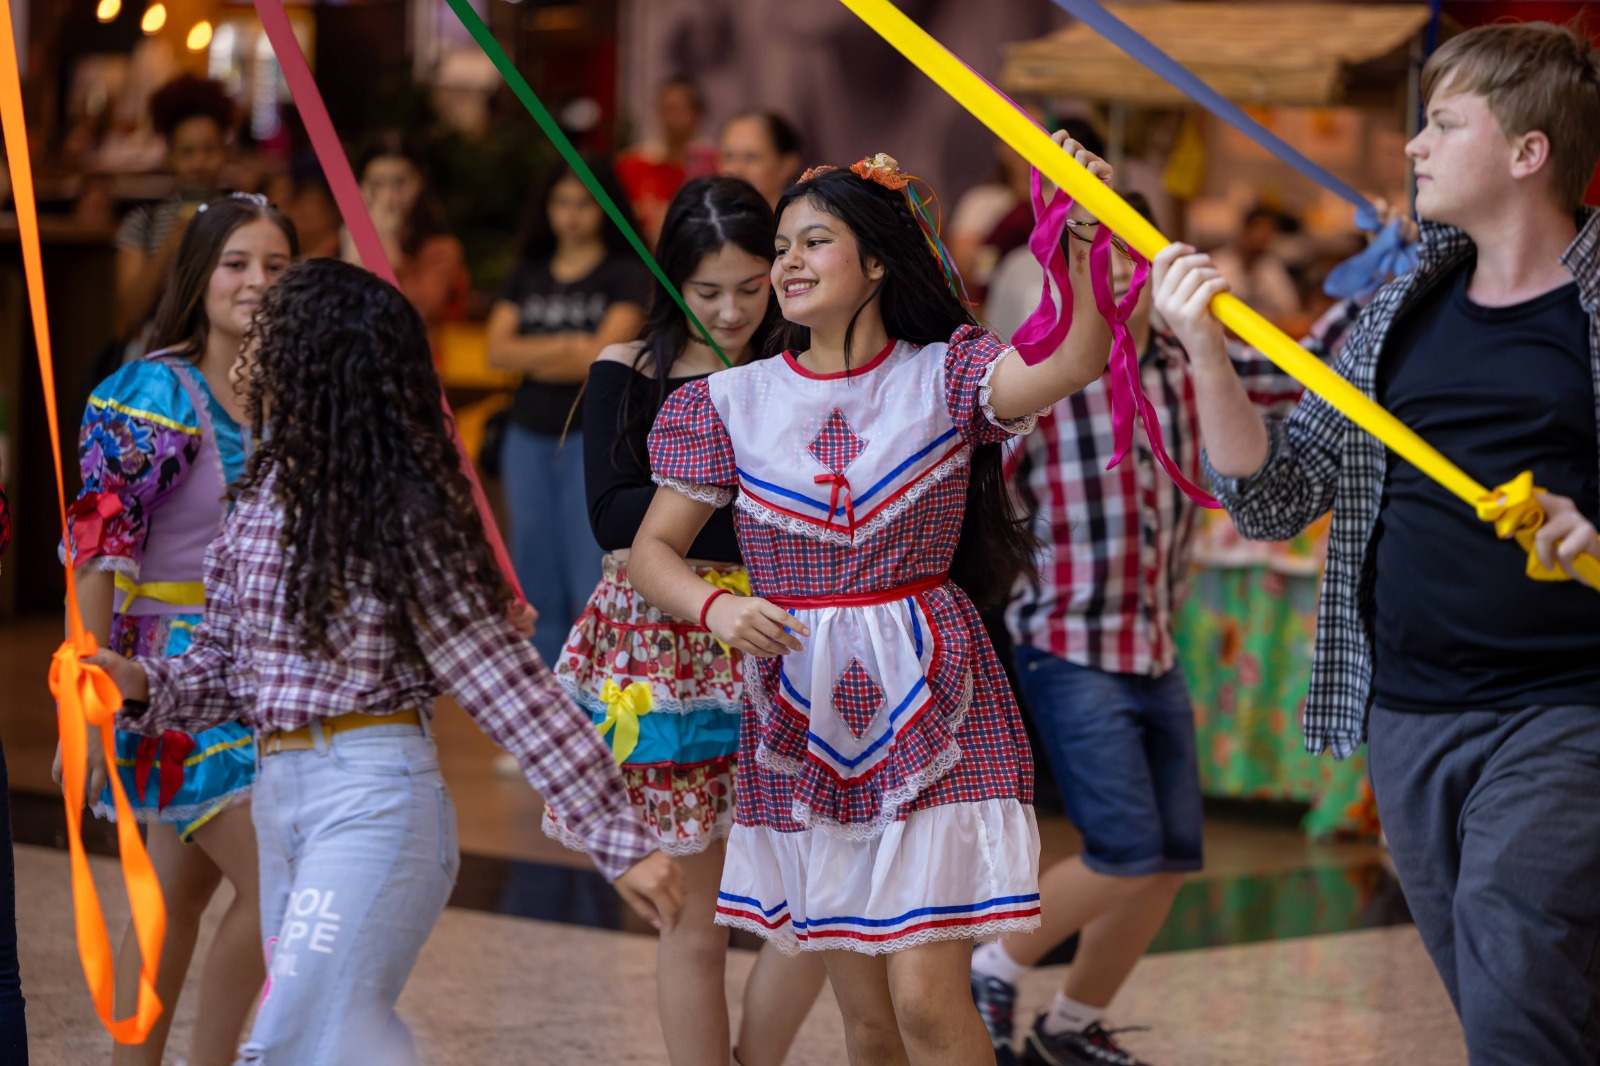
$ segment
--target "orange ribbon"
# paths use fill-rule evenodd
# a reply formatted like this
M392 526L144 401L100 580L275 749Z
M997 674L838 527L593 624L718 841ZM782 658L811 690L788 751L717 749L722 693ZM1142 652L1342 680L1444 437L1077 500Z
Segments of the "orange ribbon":
M138 999L133 1017L114 1019L114 955L81 836L87 762L87 729L98 727L106 753L114 752L113 718L123 700L104 670L80 661L98 650L95 636L85 629L77 603L76 575L70 564L65 569L70 638L53 654L48 683L57 702L62 754L63 792L67 821L78 951L97 1014L115 1041L125 1044L142 1044L163 1011L154 987L166 926L165 903L118 773L110 773L123 868L141 960ZM0 122L3 128L54 462L59 517L65 542L69 533L52 354L49 335L37 213L10 6L0 2Z

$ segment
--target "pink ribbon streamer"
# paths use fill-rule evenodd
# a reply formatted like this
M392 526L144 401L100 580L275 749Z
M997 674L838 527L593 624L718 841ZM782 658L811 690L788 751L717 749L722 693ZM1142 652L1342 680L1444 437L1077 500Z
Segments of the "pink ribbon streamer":
M323 172L364 266L389 284L399 288L397 277L369 214L356 179L281 0L254 0L254 4ZM440 398L458 454L461 469L469 482L488 542L505 577L519 600L525 597L470 456L455 429L455 417L442 390Z
M1112 233L1102 224L1097 229L1090 251L1090 270L1096 306L1111 328L1113 341L1106 382L1112 409L1114 454L1106 469L1114 468L1131 449L1135 412L1142 421L1155 458L1176 485L1198 505L1214 509L1221 506L1208 492L1191 482L1166 451L1157 411L1143 390L1138 353L1127 322L1148 280L1151 264L1135 250L1128 248L1134 264L1134 274L1128 291L1120 303L1115 300L1111 284Z

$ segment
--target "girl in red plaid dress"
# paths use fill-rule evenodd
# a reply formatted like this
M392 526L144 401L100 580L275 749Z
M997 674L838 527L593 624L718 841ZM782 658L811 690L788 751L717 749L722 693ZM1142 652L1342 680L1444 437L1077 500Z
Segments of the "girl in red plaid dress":
M974 322L946 279L897 164L879 155L847 169L817 167L781 198L771 278L788 324L784 354L686 385L669 397L649 440L657 493L632 550L633 583L650 602L679 617L694 617L748 658L734 820L718 905L718 921L757 932L787 951L822 951L844 1016L851 1063L971 1064L993 1054L968 992L971 943L1038 925L1038 836L1031 807L1032 775L1023 725L973 602L1003 597L1031 556L1031 543L1010 508L1000 472L1000 442L1031 427L1035 414L1099 376L1111 338L1095 312L1085 256L1074 261L1071 284L1078 325L1056 354L1031 367ZM708 589L683 559L709 516L732 500L753 596ZM1111 169L1059 133L1056 140L1104 179Z

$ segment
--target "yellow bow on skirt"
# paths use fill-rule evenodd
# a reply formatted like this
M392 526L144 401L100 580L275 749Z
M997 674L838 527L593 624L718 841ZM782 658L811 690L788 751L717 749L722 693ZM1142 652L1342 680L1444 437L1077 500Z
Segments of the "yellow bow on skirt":
M606 706L606 718L596 727L603 737L615 727L612 745L615 761L620 767L637 747L640 730L639 719L651 711L653 699L650 687L646 682L634 682L623 688L613 680L607 680L602 689L601 696Z

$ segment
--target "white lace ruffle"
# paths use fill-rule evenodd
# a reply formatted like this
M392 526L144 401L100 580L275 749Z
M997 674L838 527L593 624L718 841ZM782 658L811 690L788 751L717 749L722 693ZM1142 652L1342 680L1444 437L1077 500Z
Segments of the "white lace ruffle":
M1022 435L1033 431L1039 418L1050 410L1048 406L1033 413L1010 419L998 418L991 405L992 387L991 379L996 369L1007 355L1004 354L991 362L982 373L977 394L978 403L986 418L993 424L1015 435ZM1014 348L1007 351L1014 352Z
M770 929L747 917L718 912L715 917L715 924L751 932L772 943L775 949L787 956L794 957L805 951L844 950L873 956L888 954L929 943L958 939L981 943L996 940L1013 933L1028 932L1038 928L1042 922L1040 916L1005 918L973 925L923 929L890 940L875 942L853 940L842 944L831 939L799 941L786 924L782 930Z
M724 839L730 834L733 824L732 807L720 817L710 829L692 838L666 840L651 832L647 822L646 829L658 850L674 858L680 858L704 852L715 841ZM541 820L541 827L545 836L576 852L589 854L587 843L569 828L566 823L547 809L547 813Z
M846 547L860 545L896 523L931 487L967 465L970 459L970 449L964 447L910 485L902 496L887 505L867 522L856 527L853 536L845 529L822 526L773 511L745 494L740 494L735 502L737 508L763 524L816 541Z
M223 794L195 804L169 805L159 810L133 802L135 798L129 789L129 797L135 821L145 823L156 822L170 824L192 821L244 801L250 797L252 786L248 784ZM113 823L117 820L115 806L97 800L90 810L97 817Z
M718 508L727 506L735 496L734 490L718 486L692 482L657 475L653 475L653 481L660 486L670 488L698 502L706 503Z

